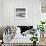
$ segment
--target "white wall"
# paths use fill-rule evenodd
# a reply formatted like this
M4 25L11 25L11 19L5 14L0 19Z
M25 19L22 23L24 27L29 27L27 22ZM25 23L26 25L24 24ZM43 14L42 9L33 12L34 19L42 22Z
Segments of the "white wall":
M13 24L18 25L32 25L36 26L38 23L40 19L40 0L2 0L3 2L3 9L2 7L3 10L2 11L3 15L2 13L3 18L2 22L4 22L2 24L3 26L8 25L15 25ZM15 18L14 15L16 14L14 10L16 9L14 8L21 8L22 7L27 8L27 19L19 20L13 18Z
M4 16L3 20L3 24L4 26L7 25L13 25L14 23L14 17L13 19L14 15L14 0L3 0L3 18Z
M0 27L2 24L3 17L2 14L2 0L0 0Z
M33 8L32 12L33 16L33 26L37 26L37 23L38 25L41 19L41 13L40 12L41 8L41 4L40 0L33 0L33 5L32 10Z

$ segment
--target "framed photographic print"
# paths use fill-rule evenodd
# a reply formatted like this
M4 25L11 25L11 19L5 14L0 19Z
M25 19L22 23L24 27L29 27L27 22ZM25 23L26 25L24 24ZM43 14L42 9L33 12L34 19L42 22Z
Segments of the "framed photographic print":
M16 19L23 19L27 18L27 13L26 8L16 8Z

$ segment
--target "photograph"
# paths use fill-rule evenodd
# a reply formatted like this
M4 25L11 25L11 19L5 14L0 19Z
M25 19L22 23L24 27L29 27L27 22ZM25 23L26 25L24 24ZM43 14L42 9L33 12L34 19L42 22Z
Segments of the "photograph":
M26 8L16 8L16 19L25 19L27 17L26 14Z

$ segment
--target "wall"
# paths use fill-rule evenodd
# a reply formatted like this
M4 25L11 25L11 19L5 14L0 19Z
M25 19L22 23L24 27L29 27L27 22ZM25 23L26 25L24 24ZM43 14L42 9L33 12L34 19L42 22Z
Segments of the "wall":
M33 26L37 26L37 23L38 25L41 19L41 13L40 12L41 8L41 4L40 0L33 0L33 5L32 10L33 8L32 12L33 16Z
M15 20L16 22L16 24L27 25L35 25L33 26L37 25L40 19L40 0L19 0L21 1L15 0L15 8L22 7L23 7L27 8L27 17L29 17L25 20L26 19L22 20ZM25 21L26 21L26 22L25 23Z
M10 25L14 25L14 17L13 19L14 15L14 0L3 0L3 25L2 23L3 26Z
M3 21L2 17L3 19L2 14L2 0L0 0L0 27L2 24L2 19Z
M3 10L2 11L3 15L2 13L3 18L2 23L3 21L2 25L4 26L7 25L31 25L36 26L38 23L40 19L40 0L2 0L3 2L3 9L2 7ZM15 9L18 8L19 8L22 7L27 8L27 19L24 19L20 20L16 19L14 15L16 15Z

